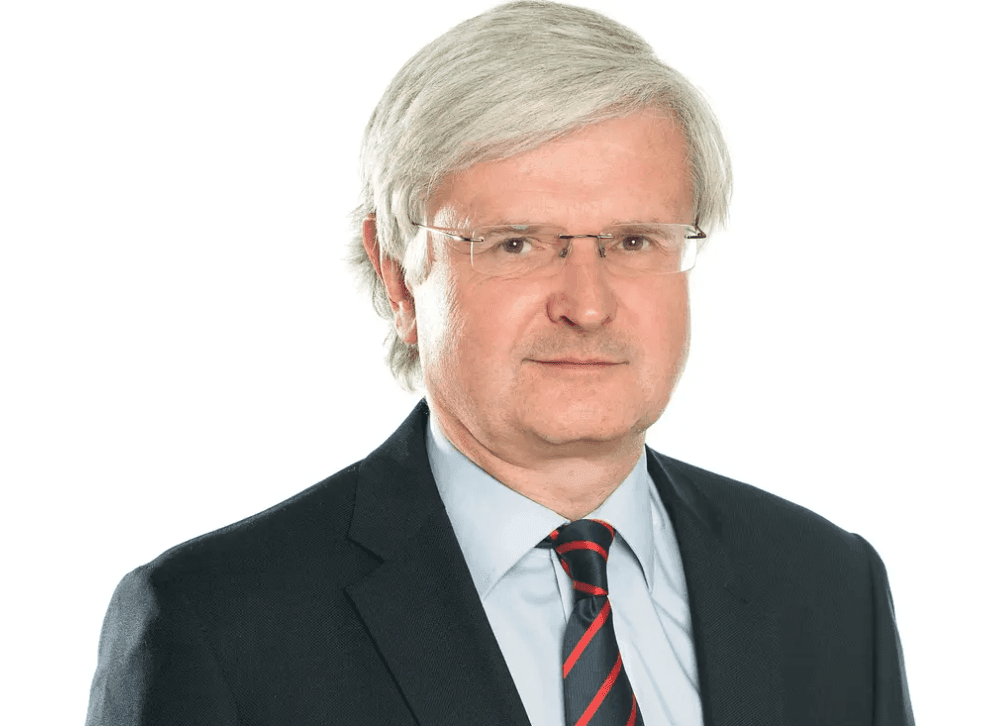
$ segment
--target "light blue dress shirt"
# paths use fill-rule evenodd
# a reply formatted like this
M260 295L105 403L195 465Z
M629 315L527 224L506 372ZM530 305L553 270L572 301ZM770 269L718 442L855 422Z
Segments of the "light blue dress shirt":
M535 548L542 539L568 520L500 483L465 457L447 439L431 414L426 441L431 470L488 618L532 726L564 726L561 644L574 599L571 583L552 550ZM686 584L674 529L650 476L645 452L633 470L599 508L587 516L607 520L617 531L608 559L607 574L615 631L624 664L647 726L702 726L703 720Z

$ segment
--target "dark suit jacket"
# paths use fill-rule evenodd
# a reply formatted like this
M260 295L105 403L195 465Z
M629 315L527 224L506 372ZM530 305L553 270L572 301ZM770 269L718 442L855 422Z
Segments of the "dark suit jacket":
M427 409L423 401L386 443L363 460L268 511L175 548L126 576L115 592L103 628L87 723L114 726L178 724L188 726L352 724L401 725L529 724L432 478L425 447ZM810 512L760 490L648 451L649 470L675 526L688 586L704 716L708 726L890 725L913 724L899 639L884 566L870 544Z

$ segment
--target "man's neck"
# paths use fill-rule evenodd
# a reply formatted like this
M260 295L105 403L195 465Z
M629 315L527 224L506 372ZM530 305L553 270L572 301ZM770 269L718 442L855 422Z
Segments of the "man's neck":
M639 460L644 448L644 435L639 434L617 442L579 442L557 445L539 445L535 442L515 448L514 452L506 451L508 444L484 444L456 420L437 416L435 420L444 435L464 456L507 487L572 521L582 518L599 507L623 481Z

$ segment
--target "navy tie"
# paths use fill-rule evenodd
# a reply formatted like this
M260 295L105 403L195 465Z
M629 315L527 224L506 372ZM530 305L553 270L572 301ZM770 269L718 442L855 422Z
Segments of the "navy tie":
M563 667L566 726L642 726L643 722L632 688L625 672L614 632L606 569L609 549L615 535L614 527L600 520L582 519L562 526L550 534L549 538L565 570L573 581L574 607L568 621L563 644Z

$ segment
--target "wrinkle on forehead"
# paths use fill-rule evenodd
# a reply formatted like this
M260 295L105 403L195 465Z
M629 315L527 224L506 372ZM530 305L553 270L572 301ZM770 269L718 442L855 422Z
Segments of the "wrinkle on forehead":
M628 221L694 223L693 186L687 158L687 144L679 125L666 113L650 111L631 117L611 120L583 128L518 155L501 160L482 162L444 178L427 206L433 225L453 229L523 223L578 224L588 227L594 222L605 225ZM623 218L618 215L620 198L633 202L633 210ZM647 157L656 158L656 166L650 168L644 163ZM637 174L636 179L628 175L629 168Z

